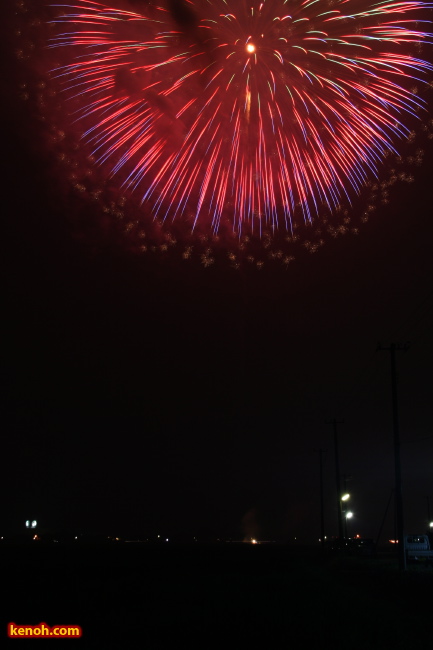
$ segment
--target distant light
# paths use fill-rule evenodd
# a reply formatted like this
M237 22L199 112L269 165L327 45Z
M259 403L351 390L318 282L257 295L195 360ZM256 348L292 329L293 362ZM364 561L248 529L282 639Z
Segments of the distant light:
M25 524L26 528L36 528L37 524L37 521L35 520L26 520Z
M255 539L251 539L251 543L253 544L257 544L257 540Z
M164 540L167 542L169 542L169 539L167 538Z
M429 527L432 528L433 528L433 520L431 523L430 521Z
M347 519L351 519L353 516L353 512L350 512L350 511L346 513L346 517Z
M350 498L350 494L346 493L347 494L344 494L341 498L342 501L346 501Z
M252 43L248 43L246 47L248 53L254 53L256 49L254 45Z

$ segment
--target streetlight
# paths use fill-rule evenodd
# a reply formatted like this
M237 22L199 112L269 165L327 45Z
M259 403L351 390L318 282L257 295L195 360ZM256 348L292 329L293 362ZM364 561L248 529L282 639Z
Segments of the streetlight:
M347 518L351 518L349 517L348 516L348 512L346 511L343 512L345 518L344 523L345 534L345 538L347 538L348 537L347 532ZM341 496L341 502L347 502L350 498L350 494L348 493L346 493Z
M345 531L346 539L348 538L347 529L347 520L354 518L353 517L353 512L349 511L348 510L345 514Z

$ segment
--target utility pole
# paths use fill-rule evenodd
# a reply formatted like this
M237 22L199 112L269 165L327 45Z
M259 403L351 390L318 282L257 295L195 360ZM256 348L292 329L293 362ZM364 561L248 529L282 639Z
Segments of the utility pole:
M379 530L376 540L376 548L378 548L381 535L386 518L391 501L394 494L394 488L393 488L390 495L381 524Z
M338 444L337 425L345 422L343 421L338 421L334 418L333 420L325 422L328 424L332 424L334 432L334 441L335 463L336 480L337 500L338 533L339 539L342 540L344 535L343 530L342 506L341 501L341 493L340 472L339 457Z
M323 479L323 460L322 458L324 450L320 448L319 451L320 480L320 530L321 548L323 553L325 549L325 535L324 512L324 502Z
M396 343L391 343L389 347L384 347L379 343L377 349L379 351L386 350L390 351L391 361L392 406L393 412L393 428L394 450L395 472L395 492L396 514L396 522L398 546L399 569L402 571L406 569L406 557L404 545L404 526L401 473L400 444L400 440L398 416L397 381L395 351L406 351L409 347L409 343L402 344Z

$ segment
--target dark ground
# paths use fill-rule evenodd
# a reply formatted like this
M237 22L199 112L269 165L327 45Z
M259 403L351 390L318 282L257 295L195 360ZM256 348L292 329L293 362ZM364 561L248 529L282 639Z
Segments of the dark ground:
M3 612L3 634L6 638L6 624L10 621L20 624L81 625L84 637L75 641L77 645L94 648L174 648L185 645L189 648L240 647L254 640L265 647L374 649L393 648L398 649L427 648L431 646L433 571L428 568L411 568L405 575L398 572L396 562L388 558L321 558L308 550L293 552L287 546L234 544L188 546L131 544L115 544L104 546L35 545L29 546L3 546L1 550L2 592L8 596Z

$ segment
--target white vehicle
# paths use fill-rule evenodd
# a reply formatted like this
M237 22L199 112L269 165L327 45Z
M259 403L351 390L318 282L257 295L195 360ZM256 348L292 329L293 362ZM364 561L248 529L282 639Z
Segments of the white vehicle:
M418 560L425 559L428 561L433 561L433 549L431 549L428 535L424 534L414 534L404 536L404 545L406 556L408 560Z

